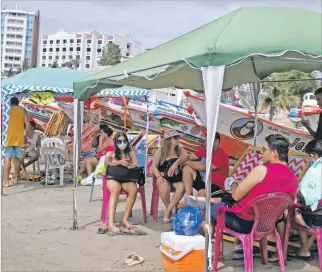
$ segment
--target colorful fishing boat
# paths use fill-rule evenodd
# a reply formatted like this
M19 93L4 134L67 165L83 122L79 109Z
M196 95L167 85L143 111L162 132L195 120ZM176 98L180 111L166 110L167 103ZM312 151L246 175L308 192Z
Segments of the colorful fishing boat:
M304 95L303 100L301 112L301 115L308 119L310 122L311 128L315 131L316 131L318 124L319 117L322 112L322 109L318 106L317 102L313 93L308 93Z
M161 129L158 122L157 118L154 116L155 104L150 102L149 101L148 114L147 111L147 104L145 100L145 98L141 98L137 99L131 99L128 104L128 110L129 112L134 125L144 130L145 130L147 126L147 121L149 117L149 131L158 133L160 134L161 133Z
M238 158L240 157L248 146L254 144L255 126L255 115L246 109L238 108L231 105L221 103L217 126L217 127L222 139L221 144L231 157ZM266 136L273 133L277 133L286 136L290 142L290 150L303 151L305 146L311 139L308 133L298 130L282 126L261 118L259 116L257 124L257 137L256 146L262 146ZM191 104L198 119L202 123L205 128L206 125L206 118L205 99L192 94L188 91L183 92Z
M130 128L134 125L132 121L126 105L127 101L121 97L119 98L98 98L98 99L94 101L92 105L96 112L96 113L100 114L101 118L113 123L114 123L120 126L124 126L125 125Z
M38 127L40 127L44 128L54 113L58 111L59 107L54 103L50 103L47 105L40 105L32 102L28 100L21 100L20 105L26 109L27 113L31 120L35 122Z

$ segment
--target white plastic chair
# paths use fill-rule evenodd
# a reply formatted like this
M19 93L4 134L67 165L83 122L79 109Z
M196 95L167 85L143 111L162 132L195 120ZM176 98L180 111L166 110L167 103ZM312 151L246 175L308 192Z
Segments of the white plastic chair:
M37 161L32 164L33 168L33 173L35 176L36 172L36 163L37 165L38 174L40 175L40 164L42 156L39 153L39 157ZM38 134L40 138L40 144L42 141L45 137L44 132L43 132L39 130L34 130L34 133Z
M57 138L47 138L42 141L41 148L40 152L43 157L44 155L45 161L46 176L45 183L47 186L48 182L48 174L50 169L60 169L60 185L63 186L64 176L64 167L67 165L66 162L67 151L65 146L61 139Z

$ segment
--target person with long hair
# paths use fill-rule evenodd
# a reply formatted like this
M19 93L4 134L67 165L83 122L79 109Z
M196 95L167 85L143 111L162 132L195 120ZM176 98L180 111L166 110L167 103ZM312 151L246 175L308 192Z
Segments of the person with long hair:
M84 159L81 165L79 172L79 179L81 179L81 175L87 172L87 175L90 175L99 162L101 158L103 158L107 152L115 150L114 149L114 145L112 137L113 131L107 124L101 124L100 127L99 131L97 132L95 136L97 140L96 155L97 156L88 157Z
M128 181L120 181L109 179L107 183L107 187L110 193L109 205L108 210L109 215L108 222L108 230L115 233L119 233L120 229L114 225L114 221L117 203L120 193L123 189L127 194L127 197L125 210L123 218L122 223L126 229L126 232L132 233L132 227L128 221L130 215L136 199L137 191L137 186L136 182ZM108 169L109 166L122 166L131 169L139 166L136 156L131 150L129 141L127 136L125 132L118 132L114 138L114 152L108 152L105 158L105 165Z
M158 148L153 157L152 166L151 170L156 178L157 185L160 193L160 196L164 204L166 209L165 209L163 222L167 223L171 222L171 216L173 208L177 205L184 195L185 191L184 189L184 185L182 181L182 171L180 175L179 170L173 177L169 177L167 173L173 163L181 156L185 155L186 152L179 144L180 137L182 136L177 130L170 129L165 132L163 144ZM172 188L174 188L175 192L172 198L170 200L170 193Z

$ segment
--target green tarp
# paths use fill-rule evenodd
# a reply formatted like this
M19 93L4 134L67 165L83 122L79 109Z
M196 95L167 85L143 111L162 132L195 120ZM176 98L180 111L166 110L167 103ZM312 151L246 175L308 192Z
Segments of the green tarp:
M307 72L315 70L322 70L321 56L322 52L322 29L321 24L322 20L321 13L298 9L275 7L249 7L236 10L210 23L155 48L127 61L78 81L74 83L74 97L83 100L105 88L111 87L115 84L131 86L148 89L172 86L193 89L197 91L203 91L203 85L200 67L226 65L225 76L223 88L230 88L248 82L255 82L266 77L273 72L281 72L293 69L297 69Z

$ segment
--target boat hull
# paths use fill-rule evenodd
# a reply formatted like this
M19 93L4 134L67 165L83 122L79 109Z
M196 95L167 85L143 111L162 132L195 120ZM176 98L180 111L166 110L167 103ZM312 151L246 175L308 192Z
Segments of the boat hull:
M239 158L247 147L254 144L255 129L255 116L246 110L233 107L228 105L220 104L219 115L217 125L217 131L222 135L222 145L231 157ZM281 134L290 140L290 149L296 151L303 151L307 143L312 139L309 134L301 131L279 125L259 117L257 124L258 127L256 141L256 146L263 146L266 136L272 134ZM185 92L185 94L203 125L205 126L207 118L206 114L204 98L197 97L192 95L188 92Z

